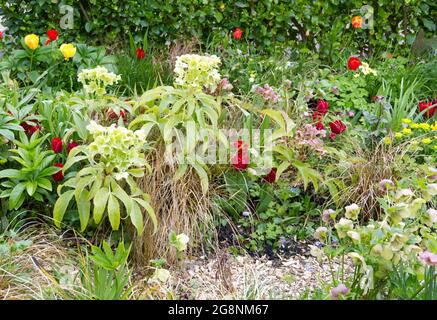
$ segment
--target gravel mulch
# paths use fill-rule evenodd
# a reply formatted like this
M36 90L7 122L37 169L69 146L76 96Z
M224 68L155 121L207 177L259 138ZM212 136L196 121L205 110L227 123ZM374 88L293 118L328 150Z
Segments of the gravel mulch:
M307 290L311 291L321 286L322 281L332 284L332 279L329 265L327 261L318 262L316 258L312 256L307 252L293 255L283 259L279 258L274 260L269 259L265 256L256 258L249 255L233 256L224 248L214 256L202 257L192 260L186 261L181 273L177 275L178 281L177 290L181 298L194 299L297 299ZM345 267L346 274L351 274L353 270L351 263L347 262ZM332 264L333 270L339 270L340 264L336 261Z

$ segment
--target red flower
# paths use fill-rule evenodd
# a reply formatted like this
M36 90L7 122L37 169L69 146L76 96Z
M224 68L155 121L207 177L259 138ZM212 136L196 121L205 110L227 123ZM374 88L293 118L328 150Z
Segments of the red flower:
M336 120L333 122L329 122L329 127L330 125L331 131L335 134L340 134L346 130L347 128L345 124L340 120Z
M329 138L333 141L335 139L336 135L334 132L331 132L329 137L331 137Z
M145 58L145 51L141 48L137 48L136 53L138 59L140 59L140 60Z
M243 170L247 168L249 164L249 157L247 153L247 149L245 144L244 144L242 140L238 140L233 143L237 148L237 154L232 157L231 162L235 168L235 169L239 170Z
M58 32L54 29L51 29L47 31L48 38L52 41L53 41L57 40L58 36Z
M56 137L51 140L51 142L52 148L55 153L58 153L62 152L62 142L61 138L57 137Z
M114 110L110 108L110 109L107 110L106 114L108 118L108 119L113 120L118 120L121 116L124 120L128 119L126 117L126 111L124 109L120 109L119 115L118 116Z
M323 113L322 115L321 113L316 111L317 112L313 112L312 115L312 119L315 121L321 121L323 117Z
M326 101L322 99L319 99L317 103L317 111L322 114L325 115L328 111L329 107L329 103Z
M64 177L63 174L62 170L63 166L62 163L55 163L54 166L60 168L61 168L61 170L60 170L56 173L52 175L52 177L55 181L59 182L59 181L63 180Z
M272 168L270 172L265 176L264 175L264 180L269 183L273 183L277 180L276 179L277 168Z
M242 35L242 32L240 28L236 28L233 33L233 35L234 39L238 40L241 39Z
M26 134L31 136L32 135L36 132L40 130L41 128L41 126L39 125L29 125L28 123L24 122L20 124L23 128L24 129Z
M240 153L235 156L231 159L231 162L235 169L239 170L240 171L244 170L248 167L249 163L249 158L247 153L245 152L241 153L240 155Z
M322 122L320 121L318 121L315 125L316 129L319 130L325 130L325 128Z
M48 39L47 39L44 44L47 46L47 45L51 43L52 40Z
M431 106L437 103L437 98L434 102L432 101L424 101L419 103L419 111L422 112L425 110L427 110L423 115L428 118L434 117L433 116L437 107L437 105L436 105L432 107Z
M69 154L72 149L78 146L77 142L73 140L73 141L70 142L67 146L67 154Z
M4 38L4 34L1 30L0 33L0 40Z
M358 68L361 64L361 62L359 58L351 56L348 60L348 67L350 70L354 70L358 69Z

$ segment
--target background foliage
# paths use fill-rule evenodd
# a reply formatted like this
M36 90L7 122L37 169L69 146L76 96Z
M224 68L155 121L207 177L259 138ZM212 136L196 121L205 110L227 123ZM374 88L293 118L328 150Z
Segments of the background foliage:
M162 44L174 39L196 37L204 40L212 36L222 38L223 34L229 33L236 27L242 28L244 40L252 41L258 46L269 47L274 43L285 43L295 45L305 50L319 48L321 55L328 55L334 51L344 47L341 39L349 45L361 48L365 45L372 48L391 43L400 43L409 46L414 40L415 34L422 27L428 37L436 31L435 19L437 8L436 2L429 0L422 1L414 0L395 1L387 0L372 1L352 0L331 0L327 1L287 0L169 0L165 1L149 0L138 1L128 0L86 0L76 1L28 0L16 2L1 0L0 5L3 12L4 24L13 35L24 35L30 33L43 34L50 28L57 28L62 17L59 8L60 4L71 5L74 9L74 29L65 31L73 40L84 39L102 43L112 43L117 39L123 39L128 31L137 35L138 43L147 28L151 40ZM359 9L366 4L374 7L374 30L354 30L349 23L354 15L360 15Z

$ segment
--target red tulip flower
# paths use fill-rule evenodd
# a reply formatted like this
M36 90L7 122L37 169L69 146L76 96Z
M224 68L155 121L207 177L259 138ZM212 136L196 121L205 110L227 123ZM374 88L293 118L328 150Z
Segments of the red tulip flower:
M315 121L321 121L323 117L323 114L317 111L316 111L312 113L312 119Z
M138 59L141 60L145 58L145 51L141 48L137 48L136 53Z
M78 146L77 142L73 140L73 141L70 142L67 146L67 154L69 154L72 149Z
M52 41L54 41L58 39L58 33L55 29L51 29L47 31L48 38Z
M435 111L437 107L437 105L431 107L432 105L437 104L437 100L435 101L424 101L419 103L419 111L422 112L425 110L427 110L423 115L428 118L430 118L434 116Z
M337 134L336 134L333 132L331 132L329 137L331 137L329 138L333 141L335 138Z
M1 41L4 37L4 32L0 31L0 39Z
M232 157L231 162L235 169L239 170L240 171L244 170L248 167L249 163L249 158L246 147L243 142L242 140L237 140L234 144L237 148L237 154Z
M241 154L239 154L235 156L231 159L231 162L235 169L240 171L244 170L248 167L249 163L249 158L247 153L245 152L240 155Z
M276 179L277 168L272 168L270 172L265 176L264 175L264 180L269 183L273 183L277 180Z
M354 70L358 69L358 68L361 64L361 62L359 58L351 56L348 60L348 67L350 70Z
M33 134L41 129L41 126L39 125L29 125L28 123L24 122L20 124L23 128L24 129L26 134L30 136L34 135Z
M53 41L57 40L58 38L58 33L55 29L51 29L47 31L47 35L50 40Z
M234 39L238 40L241 39L242 35L242 32L240 28L236 28L233 33L233 35Z
M325 130L325 128L322 122L320 121L318 121L315 125L316 129L319 130Z
M45 45L47 46L48 45L52 42L51 41L50 39L47 39L44 44Z
M58 182L62 180L63 180L64 177L63 174L62 170L63 166L62 163L55 163L54 166L60 168L61 168L61 170L60 170L54 174L52 176L53 179Z
M347 128L345 124L340 120L336 120L332 122L329 122L329 125L331 129L332 133L337 134L335 135L340 134L346 130Z
M56 153L61 153L62 151L62 142L61 138L57 137L56 137L51 140L52 150Z
M326 101L322 99L319 99L317 103L317 111L322 114L325 115L328 111L329 107L329 103Z

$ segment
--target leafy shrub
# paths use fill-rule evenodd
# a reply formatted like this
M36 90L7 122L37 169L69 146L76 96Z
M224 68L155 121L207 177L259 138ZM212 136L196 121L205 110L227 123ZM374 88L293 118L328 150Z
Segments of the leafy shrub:
M363 48L367 42L373 47L384 46L388 43L397 43L401 41L406 45L410 45L414 39L414 33L422 27L429 35L436 31L434 20L435 4L431 1L410 1L406 2L380 1L374 7L374 30L353 30L350 25L351 18L355 15L361 15L360 8L368 3L361 0L334 2L301 0L292 2L288 1L254 0L246 1L234 0L230 1L216 0L205 2L190 0L169 1L165 3L153 0L137 2L124 0L82 1L78 4L73 1L63 1L74 9L74 27L67 32L71 37L95 39L112 42L128 31L143 31L148 29L151 39L162 43L175 38L196 36L205 39L218 31L221 37L227 36L233 28L240 27L243 31L244 38L254 42L259 46L270 47L275 43L294 43L307 50L315 50L317 42L321 44L320 53L330 59L335 51L343 49L343 44L340 39L350 37L352 33L356 33L356 48ZM4 22L12 34L43 33L50 27L55 28L62 15L57 2L30 0L14 3L1 0L0 5L4 13Z

